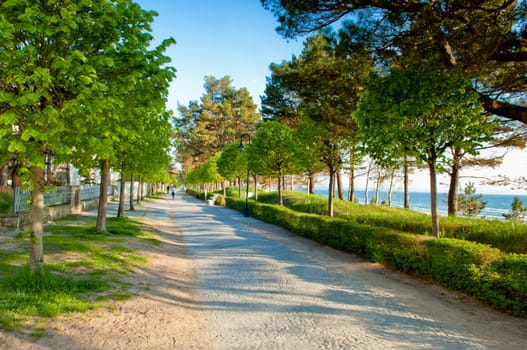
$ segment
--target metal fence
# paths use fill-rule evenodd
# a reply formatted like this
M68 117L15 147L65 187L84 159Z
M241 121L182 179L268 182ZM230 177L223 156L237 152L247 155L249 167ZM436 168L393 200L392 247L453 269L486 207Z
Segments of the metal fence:
M86 200L96 198L100 197L99 196L100 190L100 186L81 186L80 193L80 199L82 200Z
M61 205L70 203L71 199L71 191L76 187L66 186L61 186L45 192L44 195L44 205L47 206ZM13 199L13 211L15 214L21 211L28 210L31 208L31 190L23 190L20 188L15 188ZM83 200L98 198L100 190L99 186L80 186L80 199ZM108 193L110 196L113 192L112 186L109 186Z
M44 193L44 206L51 206L55 205L66 204L70 202L70 187L66 186L61 187L57 187L51 190ZM31 209L31 190L24 190L20 188L15 188L14 193L14 203L13 208L15 213L22 211Z

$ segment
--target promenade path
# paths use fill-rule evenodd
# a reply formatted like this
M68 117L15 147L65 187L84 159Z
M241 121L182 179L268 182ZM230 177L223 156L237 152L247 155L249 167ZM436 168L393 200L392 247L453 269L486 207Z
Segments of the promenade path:
M296 236L278 227L264 223L227 208L207 205L203 202L178 192L174 200L168 198L144 202L136 212L126 214L138 217L159 228L164 243L154 252L150 252L152 267L137 278L143 287L132 300L121 303L115 312L99 311L93 316L81 316L82 321L60 320L45 337L32 344L20 339L7 338L3 343L22 349L314 349L527 349L527 321L495 311L464 296L390 270Z

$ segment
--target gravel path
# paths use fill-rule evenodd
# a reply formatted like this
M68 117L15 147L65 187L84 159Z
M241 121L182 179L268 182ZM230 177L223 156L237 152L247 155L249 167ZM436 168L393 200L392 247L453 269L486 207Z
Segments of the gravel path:
M169 198L146 202L135 212L126 215L136 216L159 229L163 244L143 253L149 256L149 266L128 277L132 287L133 298L90 313L69 315L48 321L45 336L36 340L22 334L0 333L0 349L34 350L63 349L95 350L134 349L429 349L525 349L527 342L527 320L512 317L493 310L459 294L387 269L298 237L275 226L266 224L226 208L205 205L202 201L178 193L175 200ZM115 208L110 206L110 216Z
M521 349L527 346L527 323L489 309L460 295L388 270L379 266L292 235L284 230L241 215L224 208L204 206L186 197L178 197L175 209L171 214L178 228L184 233L183 239L194 262L194 269L206 311L209 334L216 349L510 349Z

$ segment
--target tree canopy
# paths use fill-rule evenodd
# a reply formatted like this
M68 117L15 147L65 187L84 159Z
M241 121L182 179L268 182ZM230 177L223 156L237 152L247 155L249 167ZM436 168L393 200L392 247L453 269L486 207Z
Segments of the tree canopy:
M174 118L174 122L178 129L176 137L181 146L178 153L179 159L186 169L191 169L205 162L217 153L224 149L226 145L236 142L240 134L254 129L254 125L261 115L256 111L256 106L246 88L237 89L233 87L230 77L226 76L220 79L207 75L204 86L205 90L200 102L196 101L189 102L188 106L178 106L179 116Z
M276 29L284 36L290 38L314 32L342 20L351 20L358 26L353 39L367 44L380 62L390 65L401 57L408 57L415 61L431 60L441 63L446 70L456 67L470 78L476 77L478 82L477 89L481 101L487 112L511 119L527 123L527 108L524 97L527 84L527 2L511 0L408 1L346 0L341 1L323 0L260 0L264 7L274 13L281 25Z
M149 33L155 12L146 11L130 0L86 0L73 2L64 0L2 1L0 16L0 146L2 151L15 155L22 169L30 169L32 189L32 220L33 226L30 253L30 268L37 269L43 265L42 224L44 154L52 150L59 160L76 162L78 166L93 166L95 159L109 161L117 154L117 144L127 137L131 142L139 132L129 120L142 113L157 119L162 112L169 82L174 76L174 69L165 65L170 61L162 53L173 40L164 41L158 48L149 49L152 37ZM156 108L140 99L135 105L130 105L134 93L147 93L146 99L153 99Z
M428 67L419 66L402 69L392 69L388 76L373 75L363 95L363 100L354 116L358 122L366 144L370 149L369 153L380 159L401 157L405 153L416 156L429 166L430 174L430 185L433 235L439 236L439 224L437 210L437 189L436 170L440 170L439 161L449 162L446 151L449 147L458 147L474 155L477 151L477 146L488 139L492 126L483 114L475 92L471 90L471 82L454 73L442 73Z

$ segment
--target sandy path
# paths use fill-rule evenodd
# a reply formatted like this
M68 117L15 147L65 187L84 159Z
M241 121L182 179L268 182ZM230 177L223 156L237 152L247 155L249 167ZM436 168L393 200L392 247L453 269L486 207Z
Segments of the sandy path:
M114 303L116 309L67 316L50 321L45 335L36 342L27 337L0 332L0 349L40 350L49 349L284 349L523 349L527 343L527 321L502 314L460 295L385 269L293 235L281 229L241 215L226 208L206 206L200 201L178 194L175 200L159 200L144 203L135 214L162 231L163 244L146 252L150 257L150 265L129 279L133 285L134 299Z

